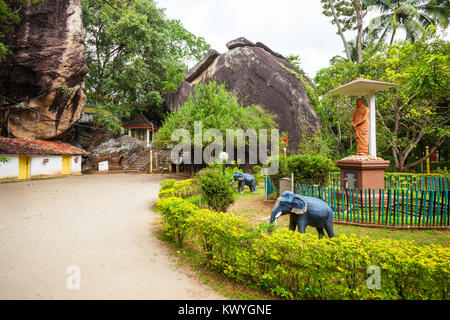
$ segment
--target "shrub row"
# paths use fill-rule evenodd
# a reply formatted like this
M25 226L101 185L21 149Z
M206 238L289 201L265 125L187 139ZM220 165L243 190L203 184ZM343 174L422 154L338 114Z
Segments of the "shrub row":
M267 232L268 224L253 228L247 219L229 213L215 212L199 208L183 199L171 197L157 201L157 207L162 214L165 232L181 245L189 246L198 252L197 257L212 268L241 283L258 286L276 295L289 299L448 299L448 291L450 287L450 249L437 246L427 246L419 247L408 241L378 240L362 237L341 235L333 239L320 239L314 234L302 234L284 229ZM380 289L369 289L367 285L371 275L368 271L369 266L376 266L381 269Z
M160 183L161 188L158 194L160 198L175 197L179 197L184 198L200 193L200 189L199 189L195 179L190 179L179 181L174 180L176 179L166 179Z

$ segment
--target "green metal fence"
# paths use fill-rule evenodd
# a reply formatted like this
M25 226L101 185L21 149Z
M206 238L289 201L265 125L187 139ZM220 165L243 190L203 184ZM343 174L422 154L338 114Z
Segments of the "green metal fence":
M330 187L325 187L306 185L298 185L298 193L302 195L318 197L327 202L334 212L334 220L338 222L344 222L361 224L400 227L433 228L448 228L450 225L449 220L449 190L444 190L440 191L432 190L375 189L358 189Z
M331 186L323 187L316 185L297 184L295 191L302 195L317 197L327 202L334 212L334 220L337 222L366 225L413 228L439 228L448 229L450 225L449 206L449 201L450 193L448 189L431 190L409 189L356 189ZM266 179L266 188L267 196L276 191L270 178Z
M441 175L428 175L424 174L402 173L385 173L384 177L385 179L384 188L387 189L419 190L423 190L442 191L449 190L450 183L448 178ZM329 185L335 187L342 187L341 182L340 172L332 172L329 176Z

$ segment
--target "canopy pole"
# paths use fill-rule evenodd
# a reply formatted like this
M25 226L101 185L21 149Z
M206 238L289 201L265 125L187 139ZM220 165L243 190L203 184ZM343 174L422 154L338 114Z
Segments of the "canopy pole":
M373 91L368 94L369 104L370 113L369 116L370 122L369 143L369 154L372 156L377 157L376 135L376 99L375 94Z

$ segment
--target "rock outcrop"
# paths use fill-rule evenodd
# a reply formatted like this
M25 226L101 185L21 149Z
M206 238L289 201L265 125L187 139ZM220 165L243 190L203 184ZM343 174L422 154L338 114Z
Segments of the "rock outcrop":
M289 136L289 147L296 150L303 134L309 135L316 131L321 129L321 121L313 109L313 105L308 96L307 90L303 82L291 73L287 68L303 75L304 79L310 84L310 80L301 71L297 69L280 54L273 51L265 45L259 42L255 44L244 38L239 38L230 42L226 45L230 50L220 55L213 49L199 63L186 74L185 81L180 86L178 92L166 95L165 100L173 112L178 106L183 104L194 89L194 85L202 81L207 82L215 80L220 84L225 83L228 90L235 93L239 101L245 105L259 104L264 108L277 116L280 132L287 131Z
M90 154L84 163L83 172L97 171L99 162L108 161L110 170L123 170L127 160L134 155L138 156L147 146L144 142L129 136L124 135L117 138L112 138L92 149Z
M0 135L28 138L48 139L59 138L79 119L83 107L86 101L86 97L83 91L84 85L83 80L88 71L86 66L84 32L82 20L81 0L56 0L46 1L41 4L29 4L25 5L10 1L13 10L19 13L21 20L14 30L4 40L12 53L6 56L0 63L0 98L8 103L0 107Z

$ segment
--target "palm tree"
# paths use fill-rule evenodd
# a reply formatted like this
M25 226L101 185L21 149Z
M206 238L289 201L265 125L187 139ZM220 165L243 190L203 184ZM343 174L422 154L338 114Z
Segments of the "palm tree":
M373 40L377 39L381 40L386 38L389 34L391 35L390 44L392 45L396 34L399 29L405 30L406 34L406 40L413 42L420 37L426 28L430 25L440 26L445 28L449 25L450 0L365 0L365 4L370 8L378 9L382 15L373 18L370 22L367 28L367 32L369 39Z

